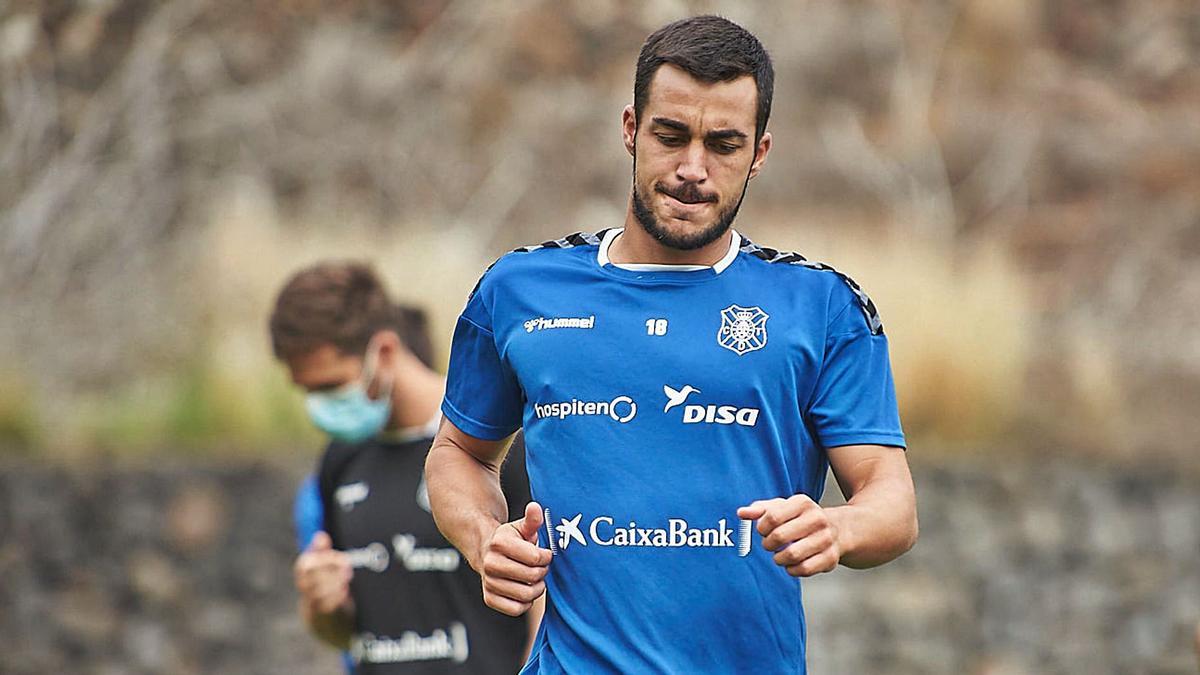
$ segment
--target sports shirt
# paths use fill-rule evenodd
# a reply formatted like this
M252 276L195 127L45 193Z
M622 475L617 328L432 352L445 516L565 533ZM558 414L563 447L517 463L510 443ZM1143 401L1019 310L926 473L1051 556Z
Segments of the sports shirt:
M483 275L456 325L443 412L461 430L480 439L502 439L523 426L532 496L544 507L547 523L540 541L554 553L547 579L548 607L526 673L803 673L805 628L798 581L771 560L751 522L738 520L736 509L755 500L803 493L819 500L825 483L828 448L859 443L904 447L885 338L875 306L850 278L798 255L760 247L734 231L727 255L712 267L615 266L606 252L621 230L576 235L506 254Z
M348 552L354 571L350 590L356 606L354 631L345 661L355 675L390 674L510 674L516 671L529 632L526 617L509 617L493 611L483 603L480 578L438 530L432 517L423 478L423 463L433 438L429 434L403 440L385 435L358 444L331 443L323 454L316 476L306 480L299 490L294 510L300 546L306 548L317 528L329 532L335 548ZM520 441L514 445L500 476L512 518L521 517L529 496Z

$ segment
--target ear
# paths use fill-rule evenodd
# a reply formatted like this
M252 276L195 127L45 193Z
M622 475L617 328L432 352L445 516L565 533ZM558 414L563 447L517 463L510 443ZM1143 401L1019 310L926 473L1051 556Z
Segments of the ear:
M624 144L627 151L632 157L634 154L635 140L637 129L637 121L634 106L631 104L624 107L622 115L622 131Z
M772 145L772 134L768 131L763 134L756 147L754 159L750 170L749 177L754 178L759 174Z
M378 347L379 368L389 370L395 368L406 349L395 330L386 329L375 332L370 341Z

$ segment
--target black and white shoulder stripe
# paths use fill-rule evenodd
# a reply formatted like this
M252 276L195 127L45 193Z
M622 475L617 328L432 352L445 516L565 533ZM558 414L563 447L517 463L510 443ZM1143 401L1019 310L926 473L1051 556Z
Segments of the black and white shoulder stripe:
M740 251L770 263L780 263L792 265L797 265L816 270L830 272L837 275L851 290L858 299L860 309L873 335L883 334L883 327L881 319L873 302L870 298L852 278L823 263L808 260L803 256L795 252L781 251L772 248L759 246L743 235L741 239Z
M544 242L539 244L515 248L508 253L527 253L542 249L564 249L578 246L599 245L611 227L594 233L577 232L558 239ZM496 259L483 273L468 297L468 301L476 294L483 279L500 260Z
M576 247L576 246L599 245L605 235L611 228L594 233L589 233L577 232L556 240L547 241L536 245L520 247L510 252L517 253L526 253L545 248L555 248L559 249Z

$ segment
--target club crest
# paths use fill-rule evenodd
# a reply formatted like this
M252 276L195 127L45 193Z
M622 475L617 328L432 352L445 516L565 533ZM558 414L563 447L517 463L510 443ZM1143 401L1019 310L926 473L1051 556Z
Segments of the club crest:
M767 342L766 322L770 316L758 307L741 307L737 305L732 305L721 311L721 324L717 336L718 344L740 355L763 348Z

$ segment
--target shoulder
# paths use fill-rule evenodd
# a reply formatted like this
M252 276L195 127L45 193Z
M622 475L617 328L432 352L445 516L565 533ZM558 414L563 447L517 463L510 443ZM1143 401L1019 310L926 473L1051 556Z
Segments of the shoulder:
M364 444L360 443L349 443L333 440L328 443L321 457L321 465L324 467L337 464L357 454L362 448Z
M483 273L469 297L473 298L477 294L532 275L540 275L559 267L572 265L575 261L595 255L602 239L609 230L603 230L593 233L577 232L558 239L543 242L539 244L519 247L505 254L491 264Z
M762 273L777 278L778 282L827 299L829 313L832 317L851 306L861 314L870 332L877 335L883 333L883 325L875 304L859 284L848 275L825 263L811 260L796 252L780 250L758 245L742 234L739 255L744 257Z
M337 441L331 441L327 446L319 461L317 476L317 487L321 493L328 493L332 491L333 485L348 465L367 447L367 443L348 443Z

